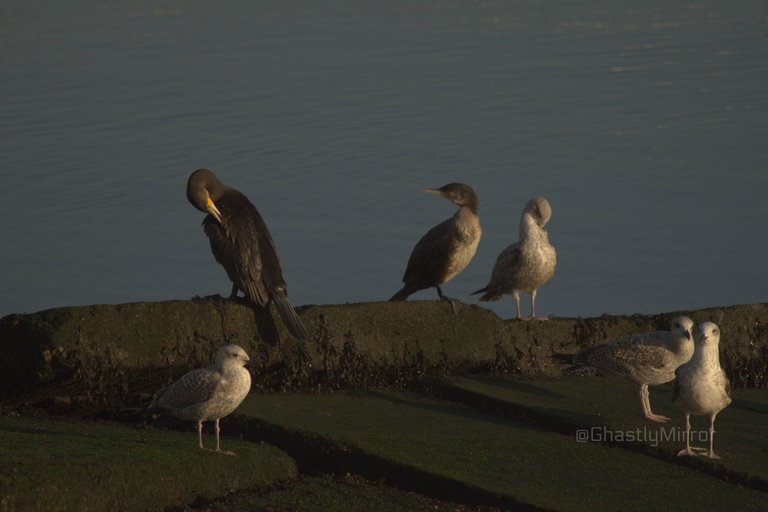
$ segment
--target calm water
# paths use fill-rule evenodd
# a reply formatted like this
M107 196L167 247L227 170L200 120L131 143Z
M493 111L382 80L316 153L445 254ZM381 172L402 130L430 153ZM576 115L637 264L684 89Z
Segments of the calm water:
M675 1L317 1L136 1L128 2L3 0L0 4L0 169L3 191L0 221L0 315L65 305L175 299L230 291L225 273L214 261L200 227L202 215L185 201L185 183L192 170L205 165L251 198L264 216L277 243L294 305L384 300L397 290L411 249L424 231L453 214L454 205L418 190L460 180L473 185L479 196L484 235L472 265L445 287L445 292L471 303L468 293L486 284L498 251L517 238L520 210L527 199L540 193L549 199L555 212L547 230L559 253L558 273L539 293L539 313L566 316L663 311L768 300L768 1ZM490 306L505 318L514 311L510 298ZM434 298L433 289L414 298Z

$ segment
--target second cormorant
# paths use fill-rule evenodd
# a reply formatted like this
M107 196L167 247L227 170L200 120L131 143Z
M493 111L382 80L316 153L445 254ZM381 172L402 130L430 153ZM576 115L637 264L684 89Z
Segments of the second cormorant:
M295 338L304 340L309 338L308 334L287 297L286 285L274 243L267 227L254 205L240 192L221 183L211 170L199 169L192 173L187 183L187 198L194 207L208 214L202 224L210 243L212 252L217 262L223 266L233 284L230 298L236 297L238 290L242 290L249 301L264 307L272 300L286 327Z
M482 234L478 213L478 200L474 191L470 186L459 183L452 183L437 189L425 188L421 191L439 195L459 206L458 211L449 219L434 227L423 236L413 249L403 278L404 286L388 300L393 301L404 300L413 293L431 287L436 287L439 298L451 302L454 313L458 311L458 301L443 294L441 286L457 275L469 264L476 252Z

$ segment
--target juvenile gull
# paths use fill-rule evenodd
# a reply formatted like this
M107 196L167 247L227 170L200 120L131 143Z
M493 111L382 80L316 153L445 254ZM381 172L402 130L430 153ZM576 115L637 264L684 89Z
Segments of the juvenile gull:
M535 302L537 289L553 277L557 262L556 250L549 242L547 233L544 227L551 217L552 211L548 201L543 197L535 197L526 203L521 216L519 241L508 246L498 256L492 271L491 278L485 287L471 294L484 293L479 301L495 301L501 299L503 295L511 293L515 299L517 319L521 319L520 292L530 293L531 309L530 319L535 319Z
M443 294L441 286L460 273L469 263L475 255L481 236L481 227L477 212L478 204L477 196L470 186L459 183L452 183L437 189L425 188L421 191L439 195L459 206L458 211L450 218L429 230L418 242L411 253L403 279L404 285L389 301L401 301L417 291L432 287L436 288L439 298L450 302L455 314L459 306L458 301Z
M670 420L666 416L654 414L651 409L648 386L661 384L672 381L675 377L675 370L690 359L694 352L694 345L691 332L694 324L690 318L683 316L674 319L671 325L671 331L658 331L639 334L623 338L615 342L593 346L575 354L553 354L556 360L579 366L589 366L628 379L640 385L640 396L644 417L653 421L662 422Z
M242 290L249 301L264 308L271 299L287 328L295 338L304 340L310 337L287 297L287 288L274 242L266 225L256 208L242 193L221 183L211 170L199 169L190 175L187 186L187 198L194 207L209 214L203 220L204 231L209 239L212 252L217 262L224 267L228 276L233 283L230 298L236 298L238 290Z
M246 367L250 360L246 352L238 345L230 344L220 347L216 352L214 364L205 368L193 370L187 373L174 383L158 391L145 412L151 414L169 414L184 420L196 420L199 439L199 448L205 449L202 439L202 431L203 421L215 421L216 447L215 451L231 455L235 453L221 450L219 420L233 412L247 396L251 385L251 376Z
M695 351L689 362L678 368L672 392L672 401L681 408L685 414L686 428L686 448L679 452L677 456L685 456L696 455L690 446L690 415L708 415L710 420L709 439L709 451L706 455L710 458L720 458L713 450L714 423L717 414L731 403L731 391L729 381L719 362L719 346L720 332L718 326L710 321L699 325L699 329Z

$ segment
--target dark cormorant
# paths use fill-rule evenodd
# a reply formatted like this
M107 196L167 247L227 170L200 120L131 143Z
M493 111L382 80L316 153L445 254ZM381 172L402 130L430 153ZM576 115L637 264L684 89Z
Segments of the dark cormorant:
M519 241L508 246L498 256L489 281L485 287L471 294L485 293L479 301L495 301L501 299L503 295L511 293L515 299L517 319L521 319L520 302L520 292L529 292L531 299L531 319L535 319L535 302L537 289L554 276L557 261L555 248L549 243L547 231L543 228L551 217L552 211L548 201L540 196L532 199L526 204L521 215Z
M404 285L389 301L400 301L420 290L435 286L440 299L450 301L455 314L459 306L456 300L444 295L440 287L461 272L473 258L481 237L481 227L477 212L478 204L477 196L470 186L459 183L452 183L437 189L425 188L421 191L440 195L460 207L454 216L429 230L416 245L411 253L403 279Z
M263 307L272 299L284 323L293 336L302 340L308 339L308 334L288 299L279 259L271 236L266 225L254 205L240 192L221 183L209 169L200 169L191 174L187 186L187 198L194 207L209 214L202 223L216 261L224 267L233 284L230 298L237 297L237 290L242 290L250 301Z

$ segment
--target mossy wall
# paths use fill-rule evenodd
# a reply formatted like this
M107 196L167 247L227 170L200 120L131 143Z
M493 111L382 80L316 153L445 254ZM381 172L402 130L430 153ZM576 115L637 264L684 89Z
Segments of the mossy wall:
M197 300L66 307L22 315L10 315L0 319L0 392L5 403L10 397L66 407L73 402L96 403L108 408L117 407L133 395L150 393L162 381L170 380L183 371L208 364L216 348L224 343L240 343L260 366L255 375L255 388L278 390L354 387L403 382L427 372L498 371L538 376L557 376L564 368L551 360L552 352L570 352L639 332L669 328L672 317L686 313L697 322L714 321L722 328L721 361L737 387L768 387L768 304L745 305L645 316L606 316L582 319L556 318L546 321L503 320L487 309L465 304L455 316L446 302L434 301L307 306L298 312L314 339L301 343L290 337L274 311L256 309L241 302L216 299Z

